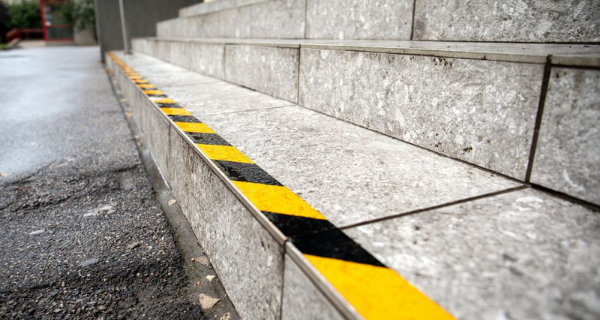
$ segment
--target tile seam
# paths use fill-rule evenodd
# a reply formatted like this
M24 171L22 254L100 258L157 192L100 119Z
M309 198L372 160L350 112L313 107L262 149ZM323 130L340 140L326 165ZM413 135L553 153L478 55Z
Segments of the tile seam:
M540 89L540 96L538 101L538 105L536 117L530 150L526 173L525 180L526 182L530 182L534 164L535 160L535 157L538 145L539 137L545 105L547 93L549 87L550 77L552 69L551 60L551 56L548 56L544 70L542 81Z
M344 230L350 229L362 226L381 222L389 220L395 219L426 212L453 206L459 204L466 203L505 194L528 189L532 187L528 185L524 184L519 186L506 189L472 197L470 197L429 207L414 210L398 214L388 216L380 218L347 225L339 227L339 229Z

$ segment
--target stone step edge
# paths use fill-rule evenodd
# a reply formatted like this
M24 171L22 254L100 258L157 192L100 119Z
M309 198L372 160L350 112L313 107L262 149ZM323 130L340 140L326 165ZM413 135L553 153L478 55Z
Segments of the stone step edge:
M179 9L179 17L184 18L195 17L227 10L239 8L259 3L272 1L274 0L221 0L213 2L205 2L193 5Z
M293 201L304 209L292 212L284 210L274 213L259 209L261 205L256 199L251 199L254 195L236 184L214 161L219 160L204 153L183 129L187 125L178 125L175 120L188 117L185 123L204 125L172 100L167 97L157 88L140 88L138 83L148 84L146 80L126 65L113 53L109 52L107 60L118 66L114 71L119 72L130 80L130 84L135 86L152 104L157 112L162 116L184 141L194 147L195 152L254 216L257 220L285 250L328 300L348 319L379 319L393 312L393 316L404 318L409 315L422 315L414 319L429 319L432 315L437 319L454 319L451 315L416 289L393 270L385 266L365 250L330 223L319 213L287 188L279 185L290 193L284 200ZM307 248L305 239L315 236L306 231L299 233L297 229L304 228L308 225L318 225L321 229L312 229L315 234L325 232L343 247L353 249L344 253L344 257L332 252L323 252L322 248ZM384 279L387 286L377 289L378 295L365 295L361 289L366 286L360 275L369 272L369 278ZM340 269L339 264L343 264L343 270L351 270L351 274L343 278L345 283L340 284L334 277L323 275L323 270ZM366 300L371 301L374 308L365 309L353 302ZM243 160L244 155L235 148L235 158ZM287 230L281 230L282 224L276 225L279 218L283 220ZM353 290L343 286L349 282ZM278 217L270 220L265 214ZM405 294L402 298L398 296L398 292ZM400 304L406 308L397 308ZM334 282L338 284L336 291ZM270 194L273 199L276 194Z
M204 44L231 45L259 46L289 48L306 48L326 50L340 50L413 55L480 60L544 64L548 62L557 66L596 67L600 67L600 45L556 44L506 43L478 42L448 42L426 41L362 40L321 40L299 39L294 40L280 39L254 39L232 38L161 38L151 37L149 38L136 38L151 41L184 42L192 42Z

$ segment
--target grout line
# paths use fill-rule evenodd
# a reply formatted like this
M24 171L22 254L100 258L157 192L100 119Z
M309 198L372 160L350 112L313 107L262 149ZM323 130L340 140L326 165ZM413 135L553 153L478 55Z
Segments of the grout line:
M280 302L279 311L279 315L278 320L283 320L283 303L285 291L285 275L286 265L287 245L286 245L289 239L286 239L282 245L283 249L282 260L282 274L281 289Z
M526 174L525 181L530 182L536 152L539 138L539 134L544 110L546 97L549 85L550 75L552 66L551 63L551 56L548 56L544 71L541 87L538 109L535 124L534 131L532 139L529 159Z
M371 224L402 217L416 214L428 211L439 209L464 203L492 197L504 194L531 188L527 185L522 185L520 186L511 188L503 190L472 197L459 200L438 205L416 210L371 220L348 225L340 227L338 229L344 230Z
M409 41L413 41L414 37L415 22L416 10L417 0L415 0L413 1L412 14L411 28L410 37Z
M305 0L304 21L304 32L303 39L306 39L307 37L308 22L307 18L308 14L308 2L311 0Z
M600 212L600 206L574 197L546 187L539 185L531 184L532 189L538 190L546 193L551 194L550 195L575 204L580 205L588 209L596 212Z

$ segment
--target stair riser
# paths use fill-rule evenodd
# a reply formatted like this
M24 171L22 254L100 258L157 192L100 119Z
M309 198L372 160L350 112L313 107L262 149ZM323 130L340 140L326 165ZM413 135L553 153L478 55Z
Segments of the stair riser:
M530 0L526 1L510 0L500 4L483 0L475 1L461 0L443 3L432 0L383 0L376 3L360 0L275 0L257 3L246 2L223 4L220 9L200 5L181 10L184 18L158 23L158 37L198 37L271 38L346 39L423 40L501 42L600 42L600 31L597 18L600 14L600 1L574 1Z
M166 121L164 117L140 90L131 83L110 61L108 66L116 73L118 84L132 110L133 115L144 133L148 136L149 147L195 233L200 244L210 258L233 303L242 317L249 319L279 319L279 314L281 301L284 249L242 204L206 164L184 138Z
M163 38L200 38L277 38L294 39L305 38L305 0L278 0L258 3L248 6L220 11L199 16L164 21L157 24L157 36Z

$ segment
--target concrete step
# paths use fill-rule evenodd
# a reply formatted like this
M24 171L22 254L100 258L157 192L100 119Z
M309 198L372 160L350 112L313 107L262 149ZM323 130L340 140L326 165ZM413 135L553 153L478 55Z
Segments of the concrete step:
M202 75L138 54L128 56L115 54L108 64L133 111L133 116L147 136L153 154L241 316L247 319L453 319L552 318L576 317L590 320L600 316L597 269L600 257L600 217L594 210L531 188L519 182L437 154L280 99Z
M198 72L250 88L419 146L525 182L531 182L595 204L600 204L600 132L597 124L600 119L599 83L600 46L572 45L453 43L401 41L330 41L308 40L206 39L196 40L138 39L132 43L135 50Z
M215 2L198 4L181 10L179 18L158 23L157 30L159 37L218 37L258 38L315 39L470 41L485 42L519 42L600 43L600 2L596 1L509 0L501 3L478 0L457 0L441 4L434 0L380 0L375 2L360 0L222 0Z

